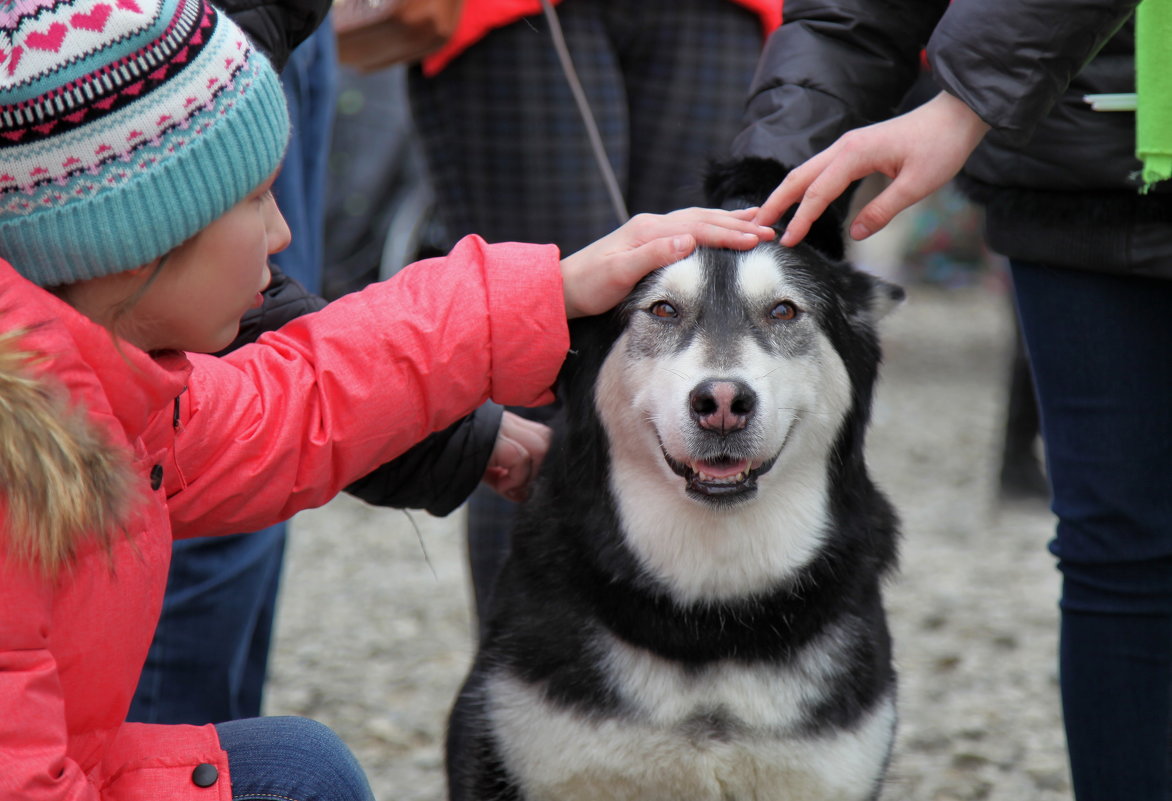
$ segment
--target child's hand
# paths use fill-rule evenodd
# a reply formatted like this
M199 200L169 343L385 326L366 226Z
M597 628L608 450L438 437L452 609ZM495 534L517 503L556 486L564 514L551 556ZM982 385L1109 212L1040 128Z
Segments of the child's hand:
M497 438L483 481L508 500L519 502L527 497L529 487L549 447L551 432L546 425L523 418L506 410L502 416Z
M698 246L722 247L745 250L775 236L773 229L753 223L756 208L733 211L691 208L663 215L639 214L613 232L561 261L567 318L599 314L609 309L623 299L643 276L653 270L684 258Z

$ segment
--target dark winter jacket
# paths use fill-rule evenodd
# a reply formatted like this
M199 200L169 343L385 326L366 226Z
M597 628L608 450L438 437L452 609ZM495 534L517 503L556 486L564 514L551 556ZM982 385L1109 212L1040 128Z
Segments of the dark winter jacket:
M489 402L445 429L431 435L398 457L345 488L347 492L371 504L388 507L424 509L433 515L444 516L456 509L475 489L485 472L499 429L502 407ZM266 331L275 330L290 320L323 308L327 302L272 265L273 278L262 305L244 316L238 338L221 355L253 341Z
M283 68L294 48L312 34L325 18L330 8L332 0L213 0L213 4L228 13L234 22L245 31L257 46L269 56L277 72Z
M767 157L790 169L834 142L844 131L892 117L919 73L924 47L937 85L964 101L993 129L968 161L959 182L969 195L986 206L987 237L992 248L1011 257L1092 269L1164 272L1172 278L1172 182L1159 183L1151 194L1139 196L1133 112L1096 112L1082 98L1089 93L1134 92L1133 11L1137 0L987 0L951 3L939 0L785 0L783 25L770 37L752 87L746 127L733 145L736 157Z

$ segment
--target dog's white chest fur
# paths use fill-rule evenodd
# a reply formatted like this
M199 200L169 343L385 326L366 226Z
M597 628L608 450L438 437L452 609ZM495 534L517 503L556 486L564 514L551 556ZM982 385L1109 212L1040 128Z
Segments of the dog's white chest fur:
M614 689L628 710L620 718L590 717L548 703L539 688L500 674L490 678L492 706L486 711L502 745L502 756L509 772L522 779L524 797L530 801L829 801L859 801L870 798L885 760L895 721L894 703L888 698L854 729L823 735L801 734L798 711L819 700L819 688L835 668L833 643L815 659L800 660L791 666L768 668L722 664L691 674L672 663L602 636Z

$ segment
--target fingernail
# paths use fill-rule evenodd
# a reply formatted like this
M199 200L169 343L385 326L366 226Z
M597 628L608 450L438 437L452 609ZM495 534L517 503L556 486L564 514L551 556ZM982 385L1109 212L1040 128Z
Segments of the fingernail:
M671 244L674 251L678 252L686 250L688 246L686 237L680 236L675 236L672 240Z
M871 232L869 228L863 224L856 222L850 227L850 235L852 239L859 240L863 239L869 236Z

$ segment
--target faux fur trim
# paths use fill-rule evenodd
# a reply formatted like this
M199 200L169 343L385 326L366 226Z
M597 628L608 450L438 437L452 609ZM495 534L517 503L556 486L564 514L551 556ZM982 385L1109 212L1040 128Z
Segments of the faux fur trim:
M40 357L22 347L21 340L30 332L20 330L0 333L0 491L0 505L10 553L18 562L34 565L50 577L67 565L86 541L94 539L108 547L127 517L135 491L134 471L124 451L111 446L83 409L73 406L64 392L35 377L32 368Z

